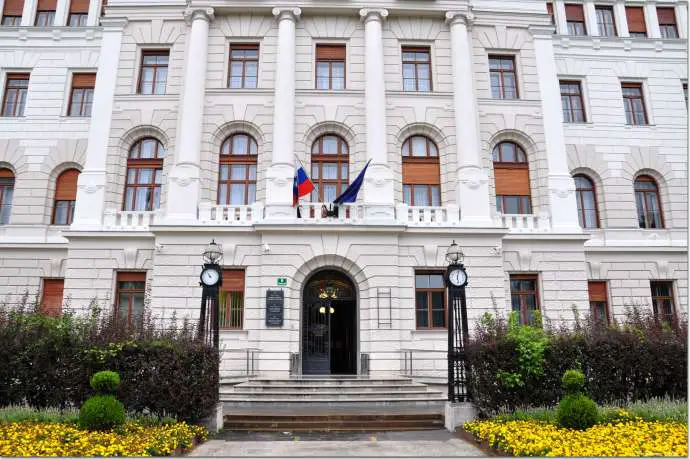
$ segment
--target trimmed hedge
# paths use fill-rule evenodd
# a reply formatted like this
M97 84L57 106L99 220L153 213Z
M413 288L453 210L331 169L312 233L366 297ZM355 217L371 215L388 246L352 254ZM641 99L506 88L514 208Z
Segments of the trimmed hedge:
M89 385L90 376L99 371L109 370L119 373L122 382L115 393L128 412L169 416L186 421L194 422L212 413L218 400L219 384L219 356L217 350L195 340L193 328L185 322L180 329L157 329L148 313L138 328L130 328L113 314L102 314L94 307L88 317L80 317L67 313L59 317L46 317L20 307L13 310L0 306L0 406L27 404L34 408L57 407L79 407L93 391Z
M466 351L472 370L472 395L480 413L487 416L521 407L555 406L564 395L561 378L566 370L580 368L586 377L585 391L599 404L627 403L658 397L687 398L687 322L668 324L661 323L652 316L631 309L622 323L604 326L587 321L581 324L577 317L575 329L544 327L549 340L543 356L542 373L537 375L520 371L518 344L510 338L508 321L489 315L481 319ZM500 375L507 374L522 374L521 385L509 384Z

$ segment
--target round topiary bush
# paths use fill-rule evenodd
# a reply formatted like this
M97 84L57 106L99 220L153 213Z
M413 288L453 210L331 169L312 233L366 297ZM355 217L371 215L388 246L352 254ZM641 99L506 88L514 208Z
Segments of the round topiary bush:
M80 427L91 430L106 430L123 424L125 420L125 409L123 404L112 395L95 395L86 400L80 409L79 418L79 423Z
M564 372L562 379L562 386L567 395L575 395L583 392L585 384L585 377L582 371L574 369L572 369Z
M100 371L93 375L90 380L90 385L98 394L114 394L120 383L120 378L118 373L111 371Z
M563 398L560 403L557 412L557 422L560 427L582 430L584 430L596 424L598 420L598 409L596 403L591 399L581 394L576 395L569 395Z

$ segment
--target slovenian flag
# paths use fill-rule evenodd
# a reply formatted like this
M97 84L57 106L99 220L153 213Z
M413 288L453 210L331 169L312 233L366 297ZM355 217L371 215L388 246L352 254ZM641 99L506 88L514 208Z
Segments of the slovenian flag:
M353 182L349 185L345 191L333 201L334 204L353 203L356 201L358 193L363 183L363 181L366 171L371 160L369 160Z
M293 183L293 206L297 205L299 198L306 195L310 193L314 190L314 185L308 176L301 163L295 172Z

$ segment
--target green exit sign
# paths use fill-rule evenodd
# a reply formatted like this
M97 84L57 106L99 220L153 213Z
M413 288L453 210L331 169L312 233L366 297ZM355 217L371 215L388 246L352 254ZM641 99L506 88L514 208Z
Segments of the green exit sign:
M277 278L277 285L280 286L286 286L287 284L287 278Z

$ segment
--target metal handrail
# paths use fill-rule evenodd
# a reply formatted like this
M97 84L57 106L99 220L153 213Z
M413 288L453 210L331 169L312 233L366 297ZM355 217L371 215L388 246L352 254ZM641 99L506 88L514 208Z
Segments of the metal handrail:
M401 363L401 371L404 375L409 376L414 376L414 353L425 353L429 354L434 353L443 354L439 358L427 359L423 360L438 360L447 361L447 350L421 349L406 349L404 348L400 350L402 362Z

